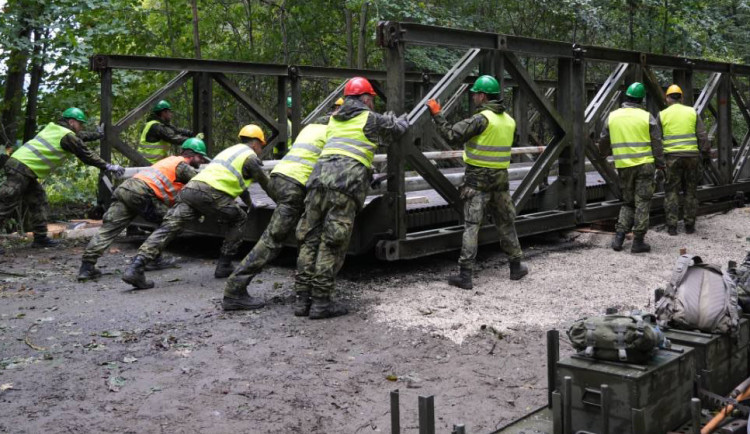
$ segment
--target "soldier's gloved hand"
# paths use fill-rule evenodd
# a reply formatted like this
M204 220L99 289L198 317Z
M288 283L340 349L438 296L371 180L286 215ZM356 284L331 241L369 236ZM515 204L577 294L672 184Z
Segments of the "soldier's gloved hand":
M104 123L100 123L96 128L97 133L98 133L103 136L104 132Z
M201 132L197 134L196 133L195 138L201 139L199 140L203 140L205 136L204 133Z
M460 192L460 198L463 200L471 198L477 195L478 193L479 192L471 187L465 185L461 187Z
M656 184L660 184L664 182L665 178L665 172L663 168L660 168L656 170L654 177Z
M125 173L125 168L119 165L115 164L107 164L106 166L106 170L110 172L116 176L117 178L121 178Z
M429 99L426 104L432 116L439 114L441 110L441 106L439 102L437 100L433 99Z
M701 153L701 156L702 164L705 166L711 163L711 157L710 153Z
M408 129L409 125L408 121L407 116L406 114L403 114L397 118L395 122L398 126L401 131L404 132Z

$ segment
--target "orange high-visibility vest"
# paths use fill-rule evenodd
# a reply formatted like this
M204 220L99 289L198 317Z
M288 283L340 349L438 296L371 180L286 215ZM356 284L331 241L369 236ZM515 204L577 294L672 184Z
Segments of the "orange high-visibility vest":
M185 158L180 156L172 156L160 160L151 166L137 173L134 177L143 181L151 188L156 196L163 201L166 205L171 207L174 204L177 193L184 187L184 184L176 181L176 169L179 164L186 162Z

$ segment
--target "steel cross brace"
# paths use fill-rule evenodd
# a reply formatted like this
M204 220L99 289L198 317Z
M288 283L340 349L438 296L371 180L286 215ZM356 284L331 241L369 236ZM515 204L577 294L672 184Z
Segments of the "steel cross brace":
M303 127L311 123L316 119L321 116L325 114L333 104L339 97L343 97L343 90L346 84L346 81L344 81L333 91L312 111L302 120Z
M239 102L243 106L267 127L272 131L267 141L270 144L279 134L276 121L260 107L260 105L242 91L240 89L237 85L222 73L215 73L211 76L219 85Z
M431 124L431 116L426 106L427 100L432 99L442 100L460 90L463 81L478 64L481 59L481 49L470 49L464 55L424 97L407 116L411 131L418 131L428 128L434 128ZM399 145L404 147L407 160L412 164L417 172L430 182L437 192L460 213L463 214L463 206L457 190L443 174L414 146L413 133L408 133Z
M512 195L516 209L521 210L525 204L530 198L539 184L546 175L550 167L559 156L563 149L571 143L568 139L569 123L559 114L550 101L546 99L529 75L525 68L514 54L510 52L503 52L505 60L504 66L511 76L517 81L520 88L530 99L532 103L536 105L539 112L550 120L555 130L555 136L542 153Z

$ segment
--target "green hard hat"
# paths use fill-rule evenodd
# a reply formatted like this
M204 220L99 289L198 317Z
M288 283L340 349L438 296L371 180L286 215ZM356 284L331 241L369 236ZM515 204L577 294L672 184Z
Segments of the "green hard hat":
M206 152L207 150L205 143L199 138L192 137L185 140L181 146L182 150L190 150L205 157L208 157Z
M644 98L646 93L645 87L642 83L638 82L634 82L627 88L626 92L626 96L638 99Z
M489 75L483 75L478 78L475 82L473 86L470 91L475 93L498 94L500 93L500 87L498 81L493 77Z
M164 100L161 100L153 106L152 111L152 112L157 113L161 111L166 109L170 109L171 111L171 105L168 101Z
M286 100L286 104L287 108L291 108L292 106L292 98L290 95Z
M87 119L85 113L81 109L74 107L70 107L64 111L62 117L66 119L74 119L82 123L87 123Z

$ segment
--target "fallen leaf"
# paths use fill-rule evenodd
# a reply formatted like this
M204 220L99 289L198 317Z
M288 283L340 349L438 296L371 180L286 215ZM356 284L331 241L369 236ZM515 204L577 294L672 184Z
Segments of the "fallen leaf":
M389 381L390 381L394 382L398 380L398 377L395 375L391 374L385 377Z
M128 364L136 362L138 359L134 357L130 356L127 356L123 358L123 362Z
M7 383L0 385L0 392L3 391L11 389L13 389L13 384L11 383Z
M122 386L123 387L126 383L126 381L123 377L115 376L111 376L113 377L109 377L108 382L107 380L108 389L113 392L118 392Z
M101 337L112 338L120 337L122 334L122 332L118 331L104 331L100 333L100 335Z

